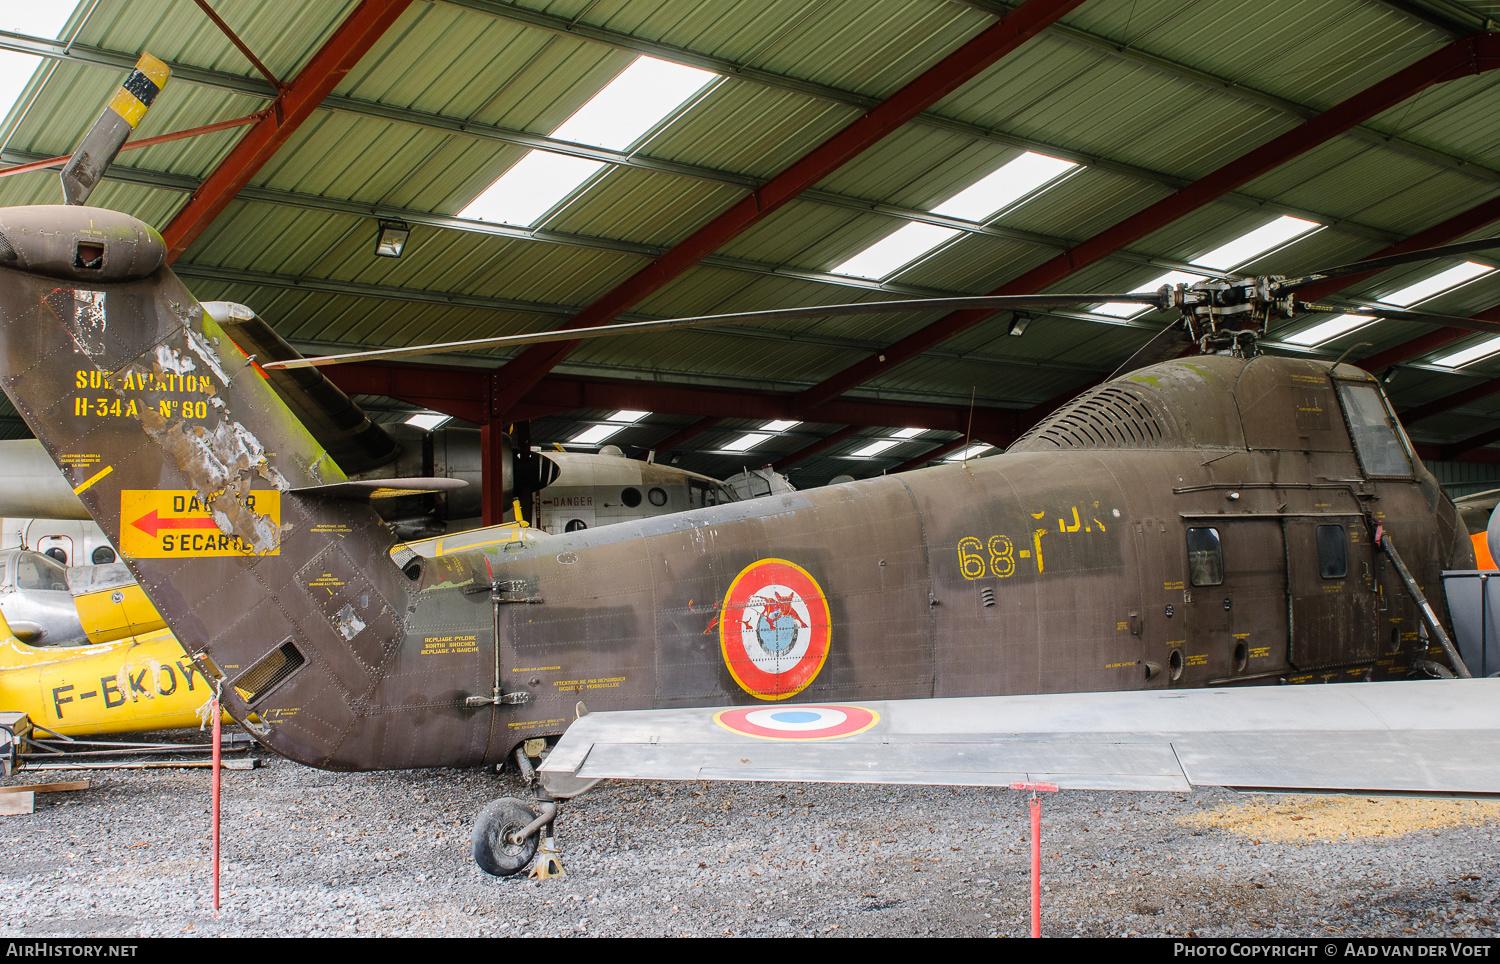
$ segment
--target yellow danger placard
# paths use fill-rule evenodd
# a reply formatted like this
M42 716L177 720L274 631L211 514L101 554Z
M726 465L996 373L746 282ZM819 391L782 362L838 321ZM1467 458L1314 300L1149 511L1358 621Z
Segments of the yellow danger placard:
M279 548L260 554L238 536L221 530L210 506L193 490L127 490L121 490L120 552L130 558L169 558L279 554ZM280 492L275 490L254 490L240 500L245 509L265 518L272 526L280 526Z

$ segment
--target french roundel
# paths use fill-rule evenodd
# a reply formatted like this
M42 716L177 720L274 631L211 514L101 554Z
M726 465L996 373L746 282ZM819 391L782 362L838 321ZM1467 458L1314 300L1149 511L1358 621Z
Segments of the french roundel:
M819 740L850 736L869 729L879 722L879 714L863 707L848 705L799 705L778 707L744 707L718 712L714 718L717 724L731 731L760 738L786 740Z
M831 619L828 603L820 586L806 570L783 559L761 559L742 570L731 584L724 601L719 622L721 649L728 670L744 691L762 700L785 700L805 690L816 678L828 656L831 636Z

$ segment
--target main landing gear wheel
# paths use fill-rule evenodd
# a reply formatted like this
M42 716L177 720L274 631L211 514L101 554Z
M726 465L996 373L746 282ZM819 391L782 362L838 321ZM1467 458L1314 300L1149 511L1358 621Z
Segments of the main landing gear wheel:
M531 824L536 818L536 813L523 802L514 798L503 798L490 803L481 811L476 819L472 837L472 852L475 862L487 873L497 876L510 876L524 869L532 861L538 846L539 834L534 833L518 843L511 841L511 836Z

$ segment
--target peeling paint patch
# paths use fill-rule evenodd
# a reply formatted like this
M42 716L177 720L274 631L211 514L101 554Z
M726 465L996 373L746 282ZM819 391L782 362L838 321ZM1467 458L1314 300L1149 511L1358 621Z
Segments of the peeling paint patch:
M208 343L206 338L195 330L190 329L186 333L190 349L210 368L222 383L227 385L230 379L220 364L216 354Z

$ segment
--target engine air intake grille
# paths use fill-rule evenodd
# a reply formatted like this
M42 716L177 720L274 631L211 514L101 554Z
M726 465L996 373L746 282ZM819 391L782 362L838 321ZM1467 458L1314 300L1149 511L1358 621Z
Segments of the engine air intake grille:
M1095 389L1081 396L1027 433L1011 447L1011 451L1032 451L1053 449L1088 449L1151 448L1175 445L1177 433L1169 418L1163 417L1151 402L1126 386L1110 384Z
M305 663L305 659L290 638L269 653L236 680L232 686L248 705L254 703L289 676L299 667Z

